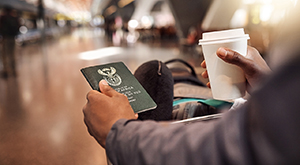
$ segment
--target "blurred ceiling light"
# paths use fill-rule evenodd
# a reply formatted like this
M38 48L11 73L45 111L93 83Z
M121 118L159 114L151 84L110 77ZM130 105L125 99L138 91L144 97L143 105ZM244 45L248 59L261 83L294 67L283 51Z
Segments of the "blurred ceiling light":
M103 17L101 16L95 16L92 20L91 22L92 26L95 26L93 27L103 25L104 23L105 22Z
M59 27L64 27L66 25L66 21L64 20L58 20L57 23Z
M37 6L38 4L38 0L24 0L27 2L33 4Z
M135 43L137 41L137 37L133 34L128 34L126 38L127 42L130 43Z
M272 0L243 0L243 3L246 4L252 4L257 3L264 4L268 4L272 3Z
M238 9L234 14L230 22L230 25L232 28L243 27L247 24L247 13L246 9L241 8L243 9Z
M154 22L153 17L149 16L143 16L141 19L141 23L144 28L150 28L153 24Z
M105 47L107 48L103 48L96 50L84 52L79 54L79 59L84 60L93 60L102 58L110 56L112 56L120 54L125 51L122 48L118 47Z
M20 33L24 34L28 32L28 28L25 26L21 26L19 29Z
M71 18L69 18L65 15L61 13L56 13L58 14L54 15L54 19L59 20L67 20Z
M262 7L261 5L260 12L260 20L264 22L269 21L269 20L271 17L273 10L274 9L272 5L263 5Z
M289 11L291 9L298 3L298 0L243 0L244 7L248 8L249 15L251 22L251 23L256 24L264 23L266 25L275 25L279 23L285 16Z
M93 0L42 0L43 4L44 7L52 10L57 12L66 14L71 12L78 11L88 12L90 10L92 3ZM24 0L27 2L32 4L36 6L38 6L39 2L39 0Z
M128 22L128 26L133 29L137 28L139 24L137 20L131 20Z
M251 17L251 22L254 24L259 24L260 22L260 17L259 19L260 15L260 6L256 5L256 7L255 5L251 11L251 15L252 19Z
M74 20L79 23L90 22L91 20L91 16L90 12L82 11L73 11L75 12L71 12L68 14L71 19Z
M291 1L295 7L296 3L297 5L298 0L291 0Z
M246 4L251 4L255 3L256 0L243 0L243 3Z
M261 3L266 4L271 4L273 0L259 0Z

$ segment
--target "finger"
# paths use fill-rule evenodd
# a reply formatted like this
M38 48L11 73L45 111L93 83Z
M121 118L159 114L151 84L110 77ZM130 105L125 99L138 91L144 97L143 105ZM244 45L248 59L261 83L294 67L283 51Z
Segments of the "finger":
M207 77L208 79L208 73L206 69L204 72L202 72L201 76L206 79Z
M101 80L99 83L100 91L104 94L110 97L111 97L115 95L120 93L116 92L113 88L111 88L105 80Z
M92 90L88 92L86 96L87 101L89 102L94 95L101 94L100 92L95 90Z
M201 64L202 69L203 68L206 68L206 63L204 59Z
M211 88L210 82L209 82L205 85L209 88Z
M88 121L87 122L86 118L84 118L84 122L90 135L93 136L94 136L94 133L90 127Z
M247 67L245 66L249 65L249 59L248 59L242 55L237 52L234 51L230 49L222 47L221 47L217 50L216 54L217 52L218 57L225 61L226 62L233 64L234 64L241 67L242 68Z
M138 119L138 115L139 114L135 113L135 118Z

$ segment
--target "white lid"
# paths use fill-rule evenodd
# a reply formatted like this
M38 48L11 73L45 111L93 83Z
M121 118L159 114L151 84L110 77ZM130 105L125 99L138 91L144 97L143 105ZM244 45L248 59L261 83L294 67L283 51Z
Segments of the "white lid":
M202 38L204 38L199 40L199 45L208 44L220 43L225 42L232 42L237 40L246 39L250 39L248 34L245 34L243 28L240 28L236 29L232 29L228 30L218 31L203 33Z

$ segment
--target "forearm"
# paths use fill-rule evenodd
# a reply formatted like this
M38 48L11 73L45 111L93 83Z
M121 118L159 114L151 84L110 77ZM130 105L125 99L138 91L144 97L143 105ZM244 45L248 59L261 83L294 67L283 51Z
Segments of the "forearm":
M227 154L232 160L229 162L242 162L246 160L241 154L244 152L243 145L239 145L241 135L237 130L239 126L235 119L235 123L223 123L217 122L197 123L186 125L176 124L172 124L166 127L158 123L149 121L144 122L136 121L128 122L125 126L126 120L121 119L114 124L106 140L106 147L107 155L114 165L121 164L128 164L132 165L137 164L173 164L211 164L223 162L221 155ZM234 147L235 152L230 153Z
M107 146L106 148L108 156L113 164L172 164L172 158L177 158L179 162L185 160L180 158L189 152L183 152L184 148L190 147L191 144L189 144L182 138L187 138L183 128L179 125L170 125L167 127L163 127L158 123L150 121L141 122L139 121L135 121L129 122L125 126L126 120L119 120L113 127L107 138Z

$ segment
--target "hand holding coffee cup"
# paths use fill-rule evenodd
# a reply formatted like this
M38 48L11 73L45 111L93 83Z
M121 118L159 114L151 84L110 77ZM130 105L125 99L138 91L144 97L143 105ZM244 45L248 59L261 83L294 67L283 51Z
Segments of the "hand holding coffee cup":
M263 75L267 74L271 71L269 67L262 57L256 49L250 46L248 46L247 53L245 57L237 52L234 51L228 48L221 47L217 50L216 54L219 58L228 63L239 66L244 72L246 80L246 85L248 93L251 89L251 87L255 86L259 81ZM208 78L208 75L207 70L202 73L203 78ZM201 63L201 67L206 68L206 64L205 60ZM206 86L210 87L210 81Z
M206 63L207 71L210 82L212 93L214 99L223 100L227 100L229 101L241 97L245 96L246 86L246 81L243 70L239 67L233 64L227 63L218 57L216 53L220 47L226 47L235 51L244 56L246 55L247 51L247 40L249 39L249 35L244 33L244 31L241 27L240 29L236 29L220 31L213 32L203 33L203 39L199 40L199 45L202 45L203 52Z

